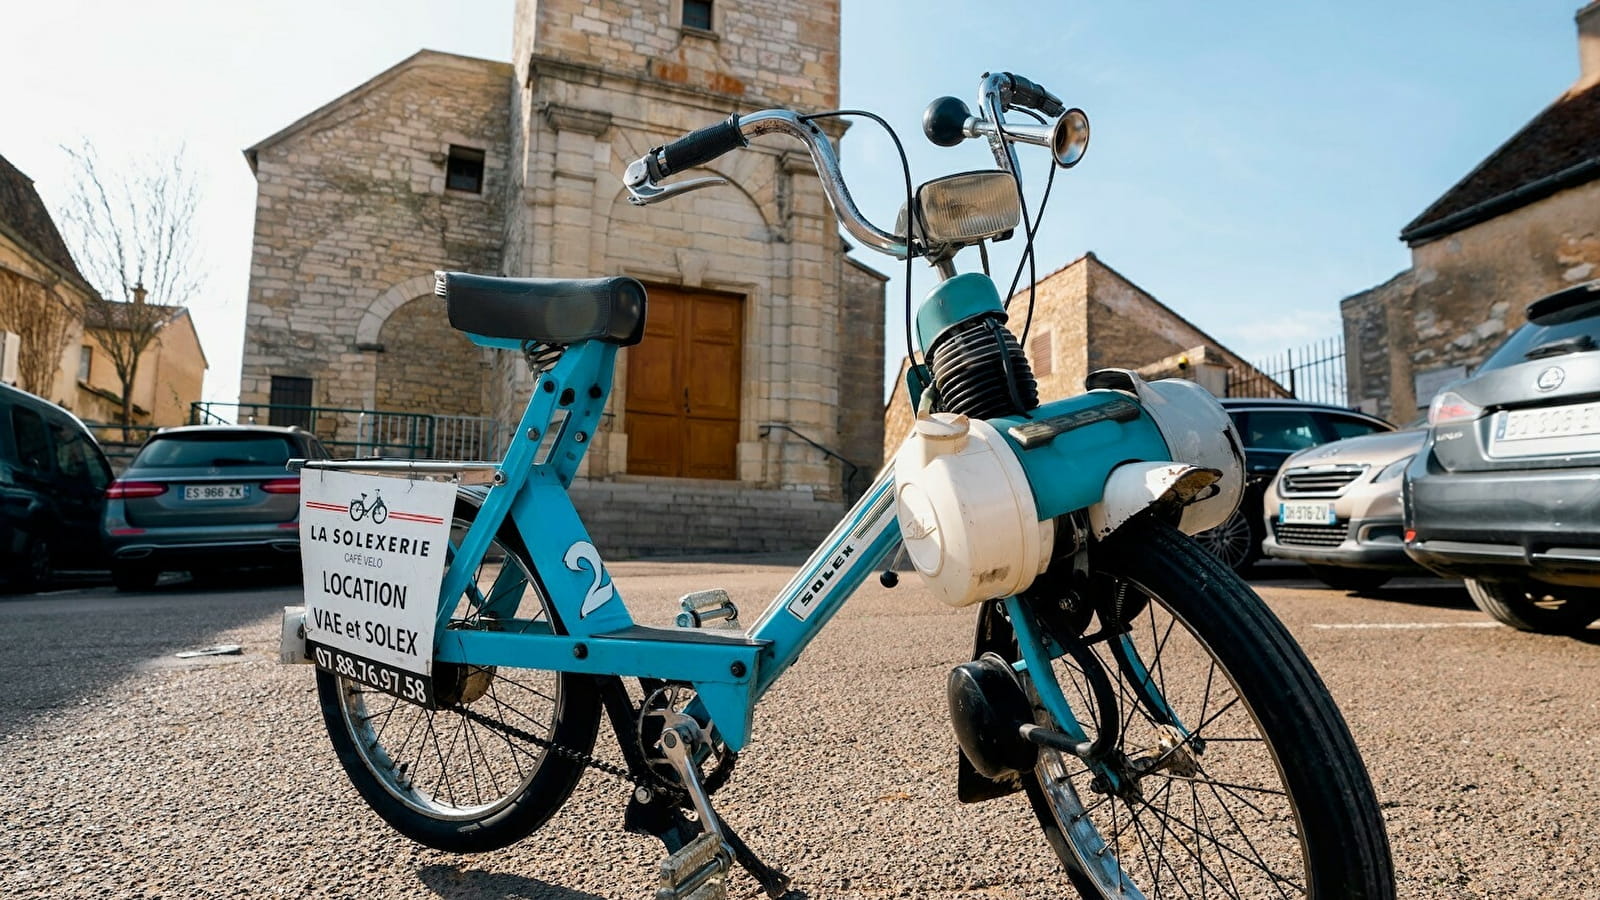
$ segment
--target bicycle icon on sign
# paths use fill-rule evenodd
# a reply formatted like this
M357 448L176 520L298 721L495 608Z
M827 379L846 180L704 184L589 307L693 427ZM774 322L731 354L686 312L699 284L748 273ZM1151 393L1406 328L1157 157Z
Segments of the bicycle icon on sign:
M382 524L388 517L388 510L379 492L374 492L374 499L370 507L366 503L366 494L362 492L360 499L351 501L349 505L349 514L352 521L359 521L369 513L374 524Z

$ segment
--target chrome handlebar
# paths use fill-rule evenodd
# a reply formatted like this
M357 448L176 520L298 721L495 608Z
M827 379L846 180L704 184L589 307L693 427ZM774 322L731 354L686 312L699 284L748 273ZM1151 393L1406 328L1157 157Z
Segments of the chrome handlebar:
M737 117L738 130L746 139L768 134L784 134L800 140L808 150L837 218L851 236L863 244L897 258L904 258L909 250L905 240L872 224L858 209L843 178L838 159L826 134L813 123L788 110L772 109ZM648 205L688 191L726 182L720 177L701 178L667 185L656 184L656 178L663 165L662 148L656 148L628 166L624 178L631 204Z
M897 258L921 254L925 248L870 223L856 205L842 175L838 158L828 137L813 121L788 110L774 109L738 116L653 150L628 165L623 179L633 205L646 206L695 189L726 183L722 177L707 177L666 184L660 180L679 170L707 162L726 151L746 144L750 138L768 134L785 134L805 144L838 221L853 238L864 245ZM979 89L979 116L955 120L951 128L952 144L966 138L986 137L999 166L1020 180L1020 170L1012 144L1017 142L1053 146L1059 130L1030 125L1002 125L1004 110L1018 106L1038 109L1052 116L1061 115L1062 103L1038 84L1008 73L991 73L984 76ZM678 158L675 168L668 160L682 154L687 161Z

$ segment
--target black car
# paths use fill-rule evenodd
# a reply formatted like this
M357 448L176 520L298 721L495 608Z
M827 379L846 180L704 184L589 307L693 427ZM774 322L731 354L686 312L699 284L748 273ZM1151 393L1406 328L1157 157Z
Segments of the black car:
M314 435L299 428L250 425L221 425L164 429L151 437L107 493L104 518L105 542L111 554L112 578L119 590L148 590L163 571L207 572L248 565L269 565L288 572L299 572L299 477L285 468L291 458L325 458L329 455Z
M1199 541L1237 572L1243 572L1260 558L1268 527L1263 513L1265 492L1282 463L1297 451L1346 438L1395 429L1386 421L1349 408L1289 399L1223 398L1219 401L1232 419L1243 441L1246 460L1245 491L1235 515L1218 527L1195 536Z
M1583 629L1600 615L1600 280L1548 295L1527 307L1528 322L1511 335L1471 376L1446 388L1430 404L1428 439L1405 474L1406 551L1421 564L1444 574L1464 577L1474 604L1495 619L1520 630L1564 634Z
M27 392L0 383L0 581L11 590L35 591L47 587L58 569L99 569L105 567L99 528L111 471L96 441L80 421L65 409Z

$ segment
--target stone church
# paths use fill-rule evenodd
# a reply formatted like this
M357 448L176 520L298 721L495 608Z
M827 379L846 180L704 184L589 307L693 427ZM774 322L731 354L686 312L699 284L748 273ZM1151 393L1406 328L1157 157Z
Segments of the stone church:
M241 380L241 417L311 426L342 455L493 456L532 389L528 368L519 354L478 350L450 329L432 290L434 269L545 277L634 276L651 290L646 340L621 352L611 404L572 492L601 549L611 555L801 548L822 535L882 456L883 277L848 258L821 186L802 148L775 138L709 166L731 183L643 209L629 206L620 177L627 163L653 147L738 112L774 107L819 111L836 107L839 91L838 0L518 0L511 64L423 50L244 151L259 186Z

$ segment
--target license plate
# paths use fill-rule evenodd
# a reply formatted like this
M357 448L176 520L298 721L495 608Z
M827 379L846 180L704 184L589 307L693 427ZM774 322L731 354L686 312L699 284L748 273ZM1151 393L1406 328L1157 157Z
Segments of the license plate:
M184 500L189 501L232 500L242 499L247 496L247 486L242 484L222 484L218 485L192 485L184 487Z
M1500 412L1496 415L1491 436L1490 455L1499 457L1549 455L1600 452L1600 402Z
M1336 525L1336 517L1333 504L1326 502L1284 502L1279 505L1279 522L1285 524Z

